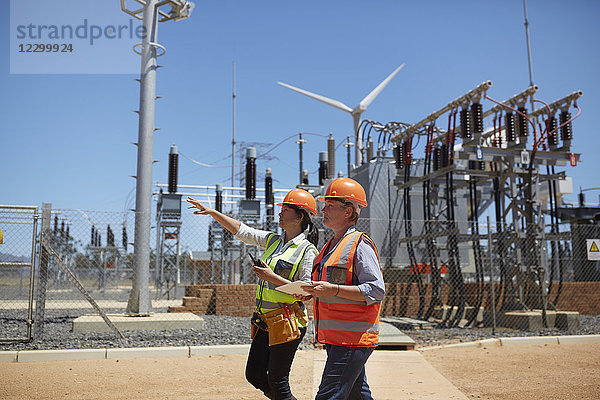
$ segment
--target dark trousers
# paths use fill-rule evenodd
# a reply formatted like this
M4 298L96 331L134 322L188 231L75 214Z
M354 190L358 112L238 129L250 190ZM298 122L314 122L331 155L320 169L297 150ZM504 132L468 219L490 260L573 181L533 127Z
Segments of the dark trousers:
M327 358L326 364L324 369L320 386L317 394L314 400L372 400L372 396L366 379L365 368L365 364L372 353L375 347L360 347L342 346L326 344Z
M246 379L256 388L262 391L267 397L277 400L283 400L294 399L290 390L289 383L289 375L293 359L296 351L300 343L306 332L306 328L300 327L301 337L293 341L272 346L269 346L268 333L264 331L259 330L252 342L246 366Z

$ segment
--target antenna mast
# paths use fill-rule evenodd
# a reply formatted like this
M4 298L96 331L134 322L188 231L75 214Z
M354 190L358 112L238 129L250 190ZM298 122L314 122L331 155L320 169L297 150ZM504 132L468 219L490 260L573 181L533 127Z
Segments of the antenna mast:
M534 87L533 78L533 72L530 41L529 28L529 23L527 17L527 9L526 0L523 0L524 14L524 23L526 34L526 38L528 57L529 75L530 83L530 87ZM532 112L535 111L534 97L533 94L530 98L531 110Z
M236 135L236 88L235 83L236 85L235 74L235 57L234 55L233 64L233 91L232 95L233 107L233 113L232 117L233 121L232 130L232 153L231 157L232 161L231 180L231 186L235 188L235 157ZM232 211L233 209L233 203L232 205Z
M531 51L530 42L529 29L529 25L527 17L527 9L526 0L523 0L524 12L524 22L526 33L527 48L528 54L529 75L530 81L530 86L534 86L533 79L533 73L532 66Z

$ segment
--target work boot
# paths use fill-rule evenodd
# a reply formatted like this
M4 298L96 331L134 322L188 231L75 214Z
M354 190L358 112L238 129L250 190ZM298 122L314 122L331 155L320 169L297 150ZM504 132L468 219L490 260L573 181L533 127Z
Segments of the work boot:
M268 398L272 400L275 400L275 396L270 392L265 393L263 394ZM284 400L297 400L293 395L292 396Z

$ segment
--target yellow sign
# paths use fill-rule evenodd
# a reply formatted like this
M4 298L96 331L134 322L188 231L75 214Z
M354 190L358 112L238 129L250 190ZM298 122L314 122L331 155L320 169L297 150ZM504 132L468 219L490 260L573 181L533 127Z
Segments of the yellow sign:
M3 231L0 230L0 244L3 244Z
M590 261L600 261L600 239L586 239L587 255L587 259Z

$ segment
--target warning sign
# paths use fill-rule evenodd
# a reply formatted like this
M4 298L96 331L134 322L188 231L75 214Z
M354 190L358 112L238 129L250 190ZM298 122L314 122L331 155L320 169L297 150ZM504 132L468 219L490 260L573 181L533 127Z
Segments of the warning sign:
M588 260L593 261L600 261L600 239L586 239L587 257Z
M0 230L0 244L3 244L3 232L4 231Z

